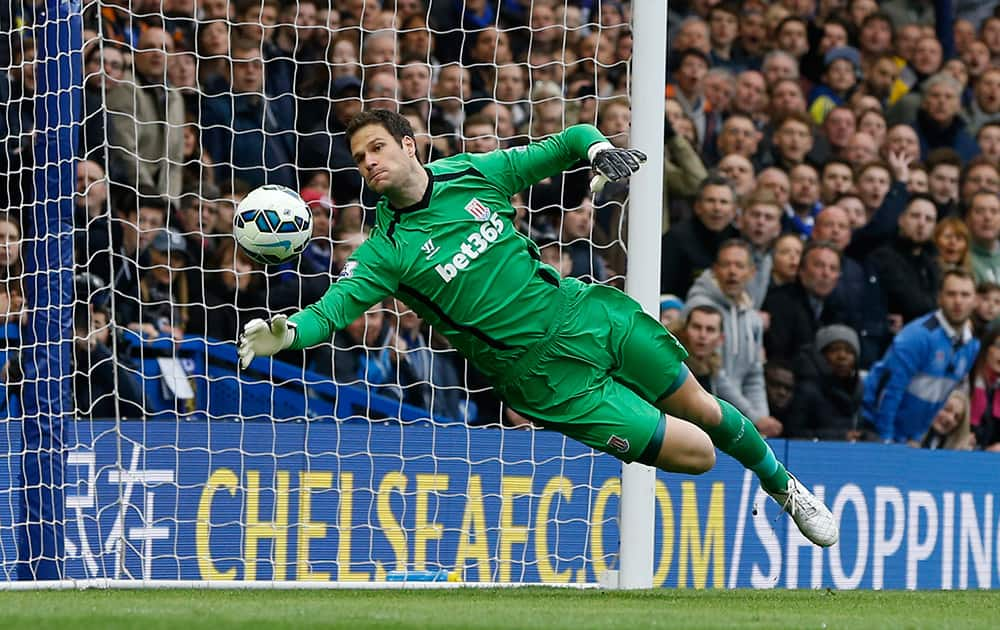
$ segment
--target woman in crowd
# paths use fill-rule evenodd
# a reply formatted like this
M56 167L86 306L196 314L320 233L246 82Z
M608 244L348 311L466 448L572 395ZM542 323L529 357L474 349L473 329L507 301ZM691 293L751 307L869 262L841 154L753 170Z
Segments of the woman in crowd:
M987 451L1000 452L1000 399L997 395L1000 384L1000 326L994 326L982 337L980 353L977 357L970 375L971 394L970 399L969 424L975 437L975 448Z
M963 450L970 450L975 443L975 439L970 430L969 421L969 400L967 394L957 387L950 395L945 404L935 416L930 428L919 445L921 448L930 449Z
M21 259L22 231L19 223L11 214L0 215L0 280L20 279L23 270Z
M794 234L785 234L778 238L773 249L773 263L770 287L778 287L795 281L804 246L800 237Z
M957 268L972 272L971 261L969 252L970 244L970 234L966 223L957 217L952 216L942 219L936 226L933 238L938 254L938 264L942 272L951 269Z
M187 123L183 128L183 183L182 188L185 193L196 193L204 197L201 190L205 183L215 186L215 163L203 146L201 139L201 130L195 116L188 114Z

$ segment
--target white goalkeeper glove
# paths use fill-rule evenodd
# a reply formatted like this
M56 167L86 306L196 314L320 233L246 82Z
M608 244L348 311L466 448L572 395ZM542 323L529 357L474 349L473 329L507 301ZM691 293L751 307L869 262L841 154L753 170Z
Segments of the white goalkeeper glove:
M245 370L256 356L271 356L289 347L295 339L295 324L289 322L286 315L276 315L269 322L259 318L249 321L244 327L244 331L239 340L238 351L241 367Z
M591 181L591 190L596 193L601 191L607 182L615 182L625 178L636 172L647 159L646 154L637 149L624 149L618 148L608 142L597 142L588 149L588 157L594 170L598 173Z

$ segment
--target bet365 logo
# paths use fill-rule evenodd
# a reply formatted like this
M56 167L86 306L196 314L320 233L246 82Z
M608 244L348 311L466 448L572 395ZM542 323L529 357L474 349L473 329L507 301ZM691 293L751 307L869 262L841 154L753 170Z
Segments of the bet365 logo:
M453 279L486 251L492 243L496 242L504 230L504 223L497 214L492 214L487 221L482 222L478 229L468 234L458 253L454 254L450 262L436 265L435 270L447 284Z

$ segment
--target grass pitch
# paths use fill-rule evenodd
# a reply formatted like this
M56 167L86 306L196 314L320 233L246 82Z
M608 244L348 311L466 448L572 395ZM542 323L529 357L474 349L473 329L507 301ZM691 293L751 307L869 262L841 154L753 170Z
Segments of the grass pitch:
M997 628L1000 624L1000 593L987 591L955 592L698 591L661 590L640 592L576 591L535 588L431 591L84 591L0 593L0 628L43 629L180 628L184 630L237 628L294 629L308 628L393 629L529 628L535 630L682 628L829 628Z

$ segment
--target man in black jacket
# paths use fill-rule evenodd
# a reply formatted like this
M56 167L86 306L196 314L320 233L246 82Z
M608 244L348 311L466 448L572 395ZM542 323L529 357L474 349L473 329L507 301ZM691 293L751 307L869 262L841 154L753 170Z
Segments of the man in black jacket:
M793 360L806 347L812 344L817 330L822 326L837 323L845 323L846 312L841 302L832 295L840 277L841 257L835 246L827 242L810 242L803 253L797 282L773 288L768 294L762 309L770 314L770 326L764 338L764 346L769 359Z
M948 148L942 148L931 151L924 165L928 175L929 188L928 192L937 207L937 216L941 218L953 215L960 215L959 198L959 186L962 163L960 156L953 150Z
M868 223L853 232L850 245L845 253L856 260L863 260L875 249L884 243L896 233L898 219L909 197L908 187L910 158L899 154L892 154L888 163L874 162L862 166L856 175L855 187L870 214Z
M145 416L142 388L133 370L124 365L107 344L109 331L113 329L109 314L105 309L92 307L87 303L77 302L73 309L74 323L74 352L72 358L74 373L75 414L80 418L141 418Z
M937 293L940 280L940 271L931 241L937 218L937 209L933 199L927 195L917 194L912 197L898 221L899 232L892 241L875 250L871 255L871 266L877 274L886 296L890 316L899 316L903 325L937 308Z
M708 176L699 187L694 205L694 215L667 232L662 240L661 277L661 294L686 295L696 278L713 264L720 245L726 240L739 237L739 233L733 225L736 213L735 194L727 179L717 176Z
M828 205L817 215L812 235L812 240L830 242L841 254L841 274L833 296L840 304L851 305L846 315L848 323L860 336L860 353L858 357L858 368L865 369L880 358L891 340L884 294L879 284L879 276L872 272L866 261L858 261L845 254L850 244L852 236L849 218L845 209L837 205Z

